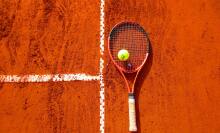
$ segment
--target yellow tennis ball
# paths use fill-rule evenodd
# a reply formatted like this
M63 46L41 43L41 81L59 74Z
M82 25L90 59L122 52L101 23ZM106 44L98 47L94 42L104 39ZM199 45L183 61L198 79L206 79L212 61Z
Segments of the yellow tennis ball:
M125 61L129 59L129 52L127 50L123 49L119 51L118 54L118 59L121 61Z

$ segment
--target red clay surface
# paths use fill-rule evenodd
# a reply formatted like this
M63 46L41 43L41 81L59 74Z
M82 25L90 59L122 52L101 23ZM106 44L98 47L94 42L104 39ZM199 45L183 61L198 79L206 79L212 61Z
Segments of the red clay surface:
M107 36L114 25L122 21L138 21L149 34L152 49L150 57L139 78L136 88L139 133L218 133L220 129L220 93L219 89L220 73L220 37L219 27L220 21L220 3L216 0L186 0L182 1L170 0L106 0L105 5L105 46L107 50ZM71 1L65 0L20 0L0 1L0 74L33 74L68 73L80 73L97 74L99 70L99 38L100 4L99 0L92 1L84 0ZM79 81L74 82L42 83L0 83L0 133L6 133L99 133L99 81L93 81L89 82ZM105 51L105 68L104 72L105 84L105 133L128 133L128 115L127 92L124 81L110 60L107 51Z
M21 1L11 0L9 1L2 1L0 7L1 16L0 20L1 24L0 37L1 40L0 45L0 57L1 61L0 68L0 74L26 74L65 73L79 73L97 74L99 71L99 57L100 59L99 50L99 16L100 18L99 0L89 2L85 0L75 1L76 2L61 0L53 1L55 0L29 0Z
M99 19L100 15L99 0L88 1L86 0L74 1L59 0L61 1L47 0L24 0L20 1L14 0L0 2L0 74L16 74L20 75L27 74L42 74L65 73L84 73L94 75L99 73ZM99 81L93 81L89 82L73 81L75 82L41 83L0 83L0 133L71 133L75 132L80 133L84 133L88 132L93 133L99 132Z

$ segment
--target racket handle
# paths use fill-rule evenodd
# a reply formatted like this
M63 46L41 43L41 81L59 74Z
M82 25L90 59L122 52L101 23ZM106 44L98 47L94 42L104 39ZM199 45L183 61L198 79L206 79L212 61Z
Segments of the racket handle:
M136 132L137 131L136 118L135 104L135 100L134 93L129 93L128 103L129 105L129 131L132 132Z

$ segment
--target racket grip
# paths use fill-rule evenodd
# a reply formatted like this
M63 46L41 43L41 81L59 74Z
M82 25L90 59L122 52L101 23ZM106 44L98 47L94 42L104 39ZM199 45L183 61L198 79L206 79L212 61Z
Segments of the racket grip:
M136 132L137 130L136 117L135 104L135 100L134 93L129 93L128 103L129 105L129 131L132 132Z

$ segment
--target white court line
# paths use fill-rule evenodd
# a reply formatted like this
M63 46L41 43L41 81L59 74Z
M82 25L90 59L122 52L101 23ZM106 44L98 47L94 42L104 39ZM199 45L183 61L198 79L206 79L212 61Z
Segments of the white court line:
M104 65L104 58L103 60L104 54L104 38L105 40L104 31L104 19L105 15L104 12L105 0L100 0L100 55L101 53L100 62L100 133L104 133L105 117L105 102L104 85L103 73Z
M46 74L42 75L25 75L21 76L17 75L0 75L0 82L46 82L50 81L54 82L63 81L73 81L78 80L87 81L96 80L100 80L100 76L95 76L84 74Z
M100 62L100 133L104 133L104 127L105 121L104 123L105 111L105 101L104 86L103 72L104 66L104 61L101 57Z

